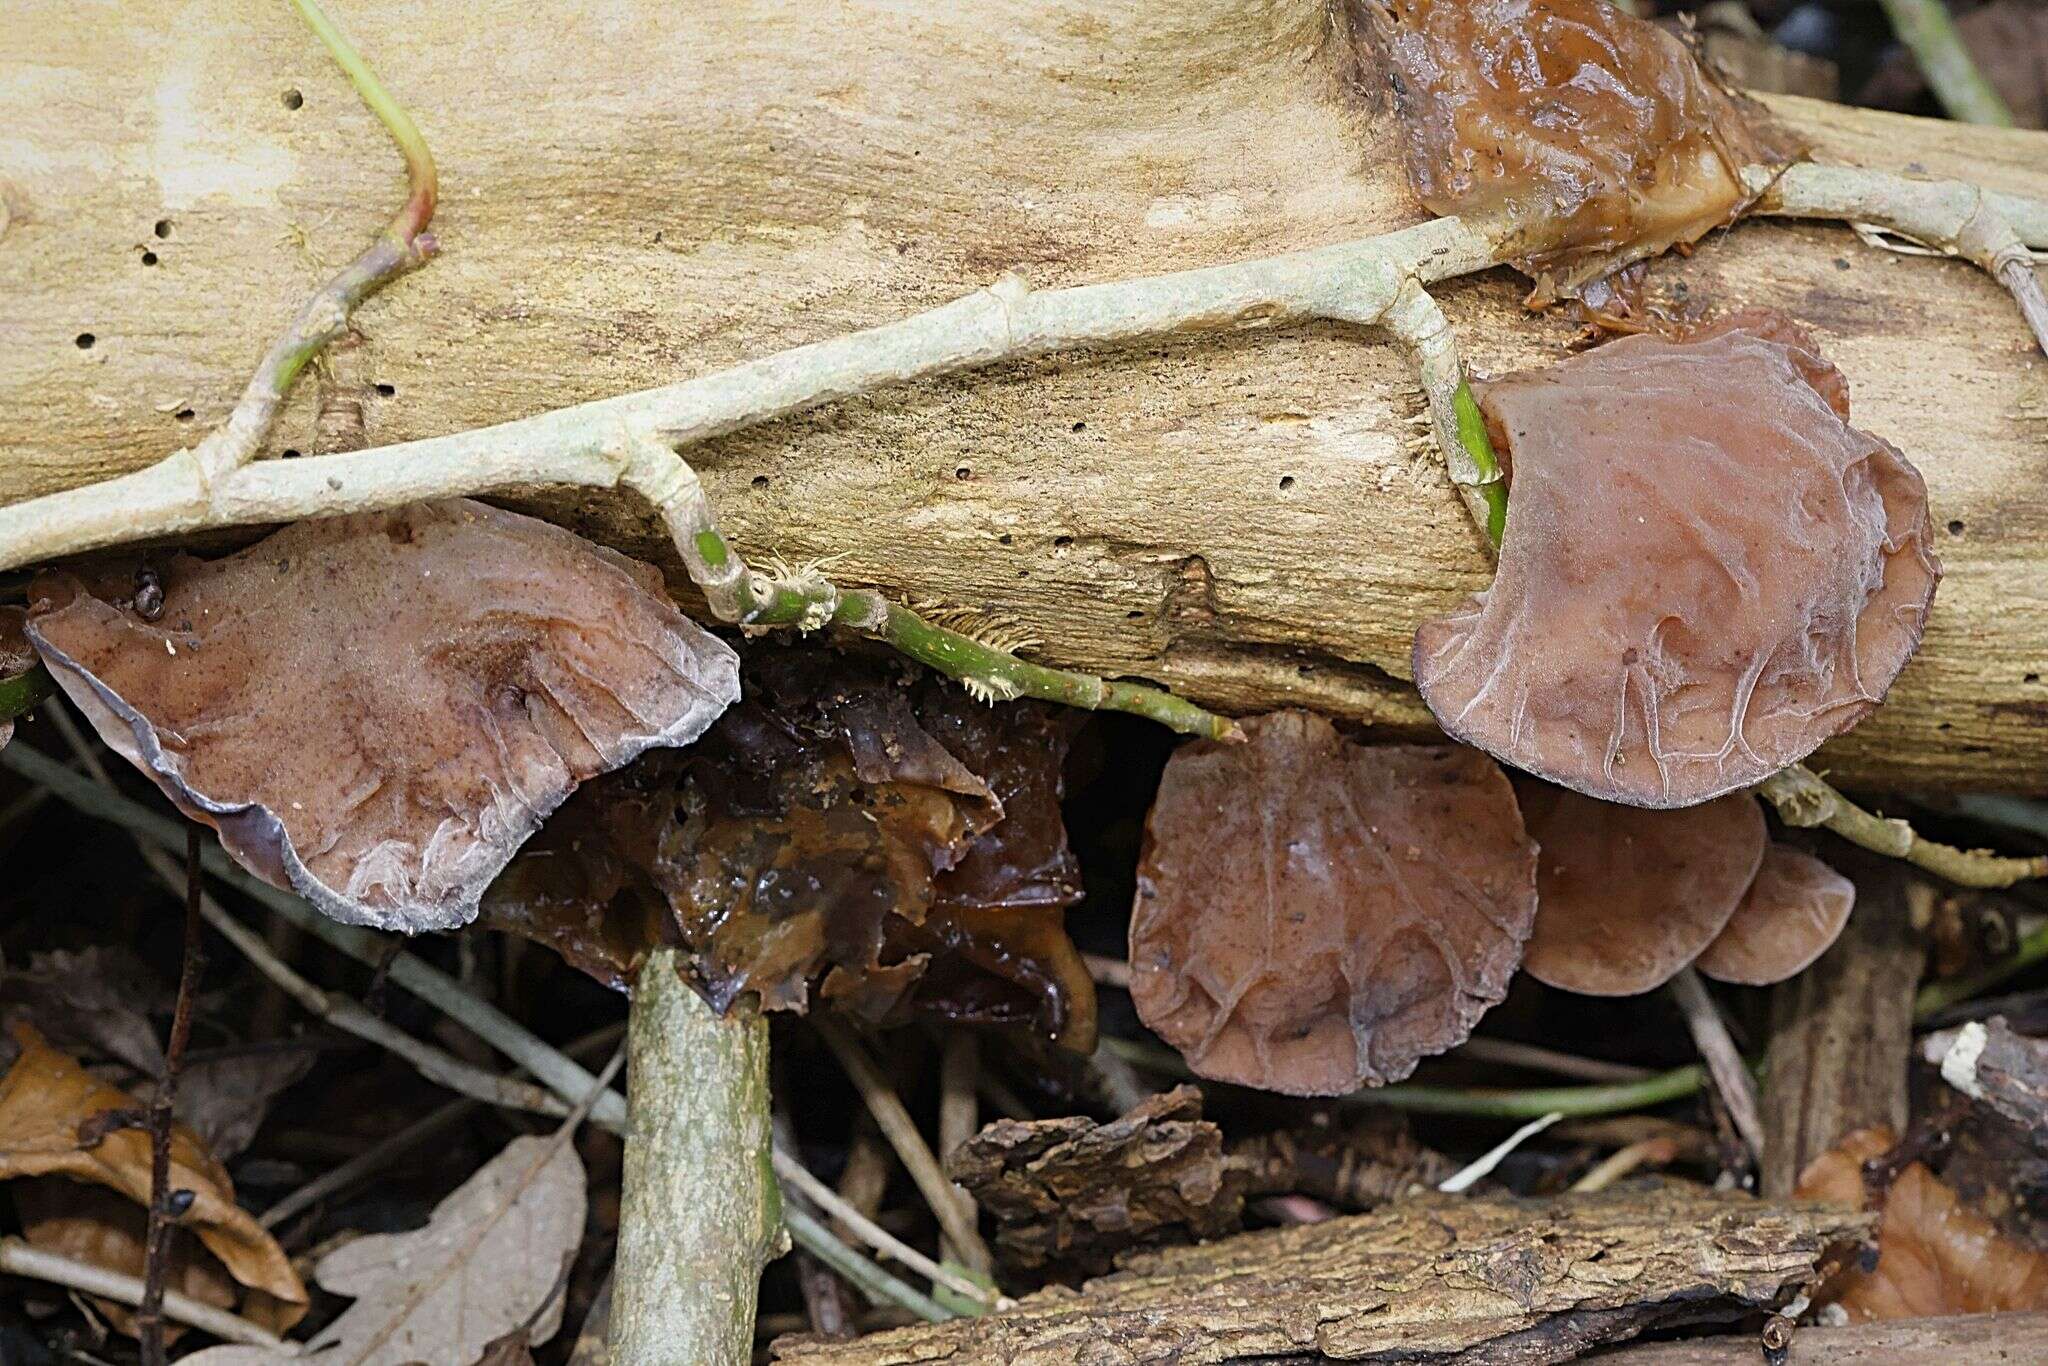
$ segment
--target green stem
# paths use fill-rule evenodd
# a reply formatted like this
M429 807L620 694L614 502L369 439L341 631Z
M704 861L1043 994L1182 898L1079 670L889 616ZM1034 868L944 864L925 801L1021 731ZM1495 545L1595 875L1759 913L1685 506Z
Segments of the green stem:
M438 175L429 147L405 109L396 101L361 55L333 23L316 0L292 0L295 7L350 80L363 102L377 117L398 146L407 168L411 191L407 201L385 230L397 240L408 244L425 229L433 216L438 196Z
M1480 475L1479 487L1487 508L1486 534L1497 549L1503 542L1507 508L1508 489L1484 420L1468 381L1461 379L1453 397L1458 441L1475 465Z
M773 576L747 571L736 550L717 528L707 501L693 491L687 505L688 526L671 525L688 567L717 613L746 626L793 626L806 631L834 624L874 638L961 684L979 698L990 703L1030 697L1090 710L1115 710L1145 717L1178 732L1222 741L1242 738L1236 723L1162 689L1029 663L1006 650L930 622L872 590L843 590L813 570Z
M783 1218L798 1243L857 1287L875 1304L893 1304L908 1310L928 1322L941 1322L957 1316L933 1299L883 1271L868 1259L858 1254L834 1237L826 1227L791 1201L784 1201Z
M1861 809L1804 765L1793 765L1765 780L1753 790L1771 804L1786 824L1807 828L1821 826L1860 847L1906 861L1957 884L1977 888L2004 888L2029 879L2048 877L2048 856L2008 857L1981 850L1965 850L1922 838L1905 820L1883 818Z
M1945 110L1955 119L1975 124L2005 127L2013 126L2013 117L2003 98L1975 65L1944 0L1880 0L1898 38L1912 53L1928 83Z

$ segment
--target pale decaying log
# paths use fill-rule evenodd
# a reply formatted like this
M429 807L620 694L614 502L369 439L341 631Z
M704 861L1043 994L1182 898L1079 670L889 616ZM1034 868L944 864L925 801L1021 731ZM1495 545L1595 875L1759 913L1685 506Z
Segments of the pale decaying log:
M1348 90L1321 0L963 4L911 17L891 7L625 5L570 13L504 3L426 9L362 0L337 13L418 119L443 166L442 258L365 307L341 382L301 386L270 448L315 451L319 401L361 408L364 445L454 431L669 380L906 315L1020 270L1037 286L1105 280L1337 242L1417 222L1385 125ZM1404 677L1413 625L1484 581L1486 560L1408 418L1419 408L1409 358L1350 329L1321 325L1022 362L843 403L698 448L693 457L736 539L749 553L844 554L834 574L920 599L1001 609L1058 664L1158 679L1231 711L1300 703L1410 731L1427 721ZM0 501L70 486L154 461L224 416L259 353L309 289L374 230L399 183L386 140L288 11L202 0L174 11L131 4L116 16L30 0L0 68ZM1881 713L1821 757L1839 776L1911 784L2048 786L2048 502L2039 493L2048 372L1999 286L1968 265L1872 253L1841 228L1755 223L1659 269L1664 288L1716 308L1773 303L1808 320L1852 381L1858 421L1906 448L1929 476L1948 572L1924 648ZM2048 197L2048 140L1784 101L1778 109L1832 160L1968 178L1995 189ZM1499 272L1440 292L1474 365L1488 371L1554 358L1570 326L1519 314L1519 283ZM554 493L529 504L627 549L671 558L664 535L630 496Z
M1757 1366L1760 1362L1777 1361L1779 1366L1956 1366L1960 1363L2048 1361L2048 1313L2020 1313L1959 1315L1939 1318L1880 1322L1837 1328L1800 1328L1793 1335L1783 1358L1766 1358L1753 1335L1633 1346L1588 1359L1600 1366Z
M775 1360L807 1366L908 1366L930 1362L1049 1366L1079 1362L1304 1363L1330 1360L1526 1364L1573 1360L1591 1346L1674 1324L1728 1320L1780 1306L1798 1291L1829 1244L1862 1235L1867 1217L1819 1206L1770 1206L1742 1197L1675 1185L1528 1202L1428 1195L1375 1212L1136 1256L1120 1271L1076 1291L1055 1287L1028 1297L1007 1312L874 1334L851 1342L788 1338L776 1343Z

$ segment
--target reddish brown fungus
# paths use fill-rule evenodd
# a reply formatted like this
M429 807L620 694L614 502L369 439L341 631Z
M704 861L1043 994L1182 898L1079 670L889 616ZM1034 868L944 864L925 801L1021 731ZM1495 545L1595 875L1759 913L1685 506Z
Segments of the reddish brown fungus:
M1416 633L1415 682L1445 731L1515 766L1599 798L1649 807L1687 806L1759 782L1873 711L1917 646L1939 575L1922 478L1893 446L1846 424L1846 386L1797 325L1774 315L1744 315L1683 342L1631 336L1552 366L1482 386L1479 402L1513 469L1506 535L1494 584Z
M1701 953L1695 965L1702 974L1729 983L1758 986L1780 982L1804 970L1832 945L1846 924L1855 903L1855 884L1819 859L1791 847L1773 843L1767 849L1757 875L1721 934Z
M1247 744L1194 743L1174 753L1152 812L1130 932L1131 995L1141 1017L1202 1076L1296 1094L1336 1094L1405 1077L1421 1057L1455 1046L1506 990L1534 918L1536 856L1504 774L1482 755L1458 747L1360 746L1345 740L1321 717L1289 711L1246 721Z
M1757 112L1713 83L1681 39L1603 0L1382 0L1381 42L1407 137L1407 171L1416 194L1431 211L1504 223L1518 249L1517 265L1537 280L1539 300L1703 234L1732 220L1749 201L1739 177L1744 164L1784 162L1794 148L1763 124Z
M1691 962L1724 930L1760 867L1767 839L1762 811L1754 797L1739 793L1685 810L1653 811L1595 801L1556 787L1524 779L1514 784L1528 832L1540 846L1537 913L1524 964L1530 975L1551 986L1587 995L1624 996L1653 990Z
M908 678L900 664L824 651L752 646L747 661L748 694L690 752L654 755L579 792L493 887L485 901L486 922L546 942L598 979L622 986L649 947L667 937L682 944L693 981L718 1010L747 995L769 1009L807 1010L814 992L836 1008L880 1024L922 1014L977 1024L1028 1023L1065 1045L1087 1051L1094 1043L1094 988L1063 927L1064 910L1079 897L1079 872L1060 817L1061 770L1072 723L1065 714L1031 702L990 710L953 689Z
M30 636L60 684L111 747L142 769L186 815L216 827L226 850L266 881L298 891L334 919L410 931L449 928L473 919L482 889L577 784L655 747L690 743L738 696L737 664L731 650L676 611L653 571L548 524L472 502L454 501L295 525L221 561L176 557L162 576L162 612L148 620L68 574L45 575L33 585Z

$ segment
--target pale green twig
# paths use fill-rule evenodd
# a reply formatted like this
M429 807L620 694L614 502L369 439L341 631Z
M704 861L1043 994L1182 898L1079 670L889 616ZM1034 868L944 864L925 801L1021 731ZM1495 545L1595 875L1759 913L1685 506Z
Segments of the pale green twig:
M2013 117L2003 98L1974 63L1944 0L1879 0L1899 39L1912 55L1943 108L1956 120L1982 125L2012 127Z
M427 145L407 113L386 90L373 71L314 0L292 0L297 9L399 147L407 168L410 191L404 205L362 253L304 302L284 332L268 349L228 420L189 452L171 458L189 456L201 487L209 487L255 457L294 379L325 346L342 334L355 307L384 284L425 262L436 248L427 230L438 195L437 171Z
M1786 824L1801 827L1823 827L1865 849L1904 860L1959 885L1981 888L2004 888L2028 879L2048 877L2048 856L2008 857L1981 850L1963 850L1920 837L1905 820L1882 818L1860 808L1803 765L1794 765L1765 780L1754 791L1771 803Z

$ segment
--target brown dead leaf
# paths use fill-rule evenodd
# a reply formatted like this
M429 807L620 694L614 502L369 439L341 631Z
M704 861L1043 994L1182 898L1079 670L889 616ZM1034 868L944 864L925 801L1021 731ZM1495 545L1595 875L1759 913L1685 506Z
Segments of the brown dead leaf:
M0 1022L30 1024L48 1042L60 1050L89 1061L113 1061L142 1077L161 1076L165 1062L151 1014L166 1012L172 998L156 975L128 948L116 945L91 947L77 952L58 950L30 955L26 968L0 973Z
M690 744L738 695L733 652L674 608L654 571L546 523L464 500L296 524L224 560L173 559L163 574L163 611L153 620L129 610L115 589L55 573L35 580L28 634L59 683L107 743L150 777L185 814L218 829L224 847L259 877L298 892L336 920L415 932L456 927L475 918L478 896L529 835L582 781L623 765L649 748Z
M1107 1272L1120 1252L1132 1247L1204 1239L1237 1230L1242 1218L1245 1179L1224 1160L1220 1129L1201 1118L1202 1098L1196 1087L1183 1086L1150 1097L1120 1118L1103 1124L1083 1116L1023 1122L1005 1119L987 1125L947 1155L946 1169L997 1222L996 1246L1010 1265L1070 1280Z
M0 1180L51 1175L103 1185L146 1209L151 1195L151 1140L145 1128L104 1126L99 1117L139 1107L134 1097L93 1077L70 1058L52 1049L30 1025L16 1025L12 1032L21 1054L0 1082ZM295 1321L309 1302L306 1291L278 1243L236 1204L229 1174L182 1124L173 1129L170 1183L173 1189L192 1191L193 1203L177 1223L192 1232L242 1285L282 1303L287 1323Z
M1323 717L1284 711L1244 721L1245 744L1185 744L1171 757L1150 817L1130 933L1131 997L1142 1019L1205 1077L1296 1094L1336 1094L1405 1077L1422 1057L1457 1045L1507 989L1536 915L1536 857L1507 778L1486 756L1457 746L1361 746L1344 739Z
M1384 0L1381 40L1407 137L1407 169L1415 194L1435 214L1507 220L1526 247L1515 264L1538 281L1539 297L1570 290L1617 267L1692 241L1733 219L1750 200L1739 179L1743 165L1786 160L1790 153L1755 110L1715 85L1680 39L1601 0Z
M2048 1309L2048 1256L2001 1234L1989 1220L1963 1204L1951 1189L1917 1161L1902 1169L1882 1193L1877 1262L1873 1269L1847 1268L1830 1281L1826 1292L1854 1321ZM1795 1196L1867 1209L1871 1203L1864 1165L1891 1152L1897 1142L1889 1128L1857 1130L1805 1168Z
M1801 327L1777 314L1734 316L1682 342L1633 335L1547 367L1478 386L1480 405L1512 474L1505 537L1494 583L1415 634L1414 678L1426 703L1448 733L1526 771L1599 799L1656 808L1692 805L1761 781L1873 712L1917 646L1939 577L1925 487L1917 470L1888 442L1848 425L1846 383Z
M514 1331L525 1331L527 1343L546 1343L561 1326L563 1267L574 1256L584 1231L587 1192L584 1168L573 1144L547 1135L518 1138L436 1206L427 1226L406 1233L365 1235L323 1256L314 1273L323 1288L356 1302L311 1339L305 1350L327 1366L410 1366L414 1363L469 1363ZM233 1345L212 1348L185 1359L189 1366L276 1366L278 1354L260 1347Z
M8 1184L26 1239L32 1246L86 1263L140 1278L146 1269L146 1210L123 1195L60 1176L23 1178ZM173 1229L166 1287L218 1308L233 1309L237 1302L237 1287L218 1261L184 1229ZM135 1337L133 1307L95 1296L94 1304L118 1332ZM169 1341L183 1330L167 1322L165 1335Z

